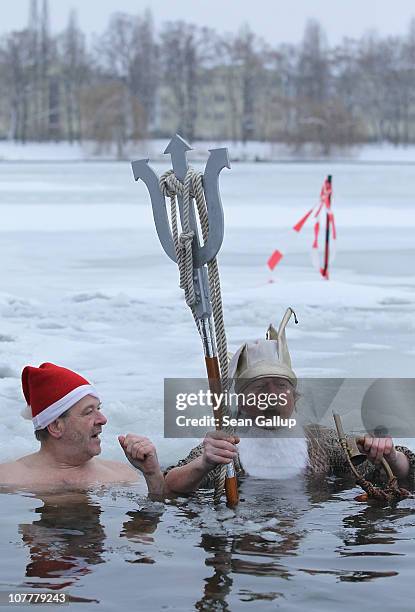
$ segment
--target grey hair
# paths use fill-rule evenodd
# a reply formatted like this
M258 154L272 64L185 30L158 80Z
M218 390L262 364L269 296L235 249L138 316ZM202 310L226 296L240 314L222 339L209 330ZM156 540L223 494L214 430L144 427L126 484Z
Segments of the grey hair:
M45 428L36 430L35 429L34 434L37 440L42 443L46 441L50 436L47 426ZM70 412L71 408L69 408L58 417L64 419L69 415L69 410Z

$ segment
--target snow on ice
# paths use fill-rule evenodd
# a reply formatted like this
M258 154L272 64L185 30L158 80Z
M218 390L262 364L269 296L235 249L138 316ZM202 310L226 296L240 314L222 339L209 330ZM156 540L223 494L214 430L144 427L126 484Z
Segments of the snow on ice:
M37 448L30 423L19 417L23 404L19 377L23 365L51 361L79 371L94 382L104 396L103 409L109 420L103 439L103 457L122 458L115 435L131 431L150 436L157 445L162 463L166 465L191 448L192 440L163 440L163 377L204 377L201 343L178 286L177 269L161 250L153 225L150 202L144 184L135 184L128 162L41 163L23 161L0 164L0 258L1 264L0 323L1 460L16 457ZM415 177L413 166L339 164L235 164L220 177L226 225L225 240L219 257L229 349L234 351L241 342L264 334L269 322L278 323L287 305L295 308L300 324L287 330L294 367L300 376L412 377L415 370L414 332L415 328L414 230L415 224ZM311 227L291 238L289 228L316 200L325 174L333 173L334 207L338 229L338 247L330 281L324 281L312 267L310 257ZM272 274L265 265L270 253L284 243L286 256ZM159 173L168 166L155 163Z

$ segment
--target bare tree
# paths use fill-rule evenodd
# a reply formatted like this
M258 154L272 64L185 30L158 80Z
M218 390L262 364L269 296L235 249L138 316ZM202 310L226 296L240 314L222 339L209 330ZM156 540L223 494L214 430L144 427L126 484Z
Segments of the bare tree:
M6 109L7 108L9 124L8 135L15 140L24 143L30 138L29 129L29 98L31 82L30 77L31 72L30 43L30 35L27 29L19 32L14 32L8 35L3 39L1 47L1 61L3 68L1 73L3 89L7 97Z
M97 64L105 75L116 79L127 87L129 93L137 102L144 111L146 124L152 124L156 91L159 78L158 71L158 49L155 41L151 13L147 11L143 18L119 13L112 16L108 28L97 44L96 51ZM126 122L130 125L127 129L132 134L137 132L138 126L134 125L134 112L126 116ZM142 124L138 131L142 132Z
M161 33L161 56L163 83L168 89L170 97L170 112L174 112L177 117L176 130L181 132L185 138L192 140L196 134L196 122L199 110L201 90L207 69L211 68L210 62L213 48L211 31L205 28L199 28L181 21L167 23Z
M410 20L407 36L403 39L402 54L402 94L404 98L403 125L402 143L407 144L415 141L415 17Z
M306 25L298 59L297 76L296 106L297 110L297 121L295 138L298 147L308 141L321 143L326 153L329 146L328 133L328 125L325 116L327 112L325 106L330 94L329 83L329 66L327 54L327 46L325 34L318 22L314 20L309 20Z
M87 78L88 72L87 58L85 44L85 37L79 28L77 22L77 14L73 9L69 15L67 27L58 40L59 58L59 63L61 67L61 76L64 104L63 102L65 117L65 132L67 138L71 143L76 140L81 140L81 114L80 103L81 89Z
M297 126L297 113L296 102L297 80L298 50L292 45L280 45L273 55L273 64L270 69L275 81L275 86L273 94L275 97L275 104L273 129L269 135L269 139L275 141L279 141L292 143L294 134Z
M125 119L127 112L131 113L136 126L144 125L144 111L137 99L130 95L127 87L122 82L111 80L104 82L100 79L97 83L92 83L82 90L81 101L82 132L84 137L97 143L97 152L110 151L111 145L115 142L117 159L125 159L125 146L128 141L127 127ZM139 139L140 134L136 134L134 138Z
M237 60L240 64L241 68L242 102L241 135L243 142L254 139L255 133L255 99L257 92L257 83L261 67L259 55L255 50L255 36L248 26L244 26L239 33L235 40L235 48L237 56Z
M240 140L241 134L241 86L240 69L236 59L237 55L233 39L227 37L223 37L218 40L217 47L217 51L220 58L221 64L217 69L218 77L221 81L225 93L227 105L227 113L229 128L229 137L234 141Z
M41 138L48 139L49 135L50 110L49 73L51 61L51 46L52 44L50 35L49 12L48 0L43 0L40 18L40 39L39 43L40 51L39 60L40 82L40 98L41 102L40 109L40 130Z
M38 0L31 0L29 10L29 21L28 25L30 54L29 59L31 65L29 73L30 111L30 137L36 140L40 140L41 128L40 122L41 112L41 102L40 55L40 23L38 7Z

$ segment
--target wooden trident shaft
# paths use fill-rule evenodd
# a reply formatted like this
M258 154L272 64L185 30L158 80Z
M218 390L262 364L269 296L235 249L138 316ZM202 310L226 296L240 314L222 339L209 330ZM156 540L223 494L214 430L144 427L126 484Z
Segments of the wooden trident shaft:
M232 462L226 467L225 489L226 497L228 506L233 507L239 503L239 499L238 484L233 462ZM220 374L218 360L217 356L213 357L214 358L205 356L205 360L209 383L210 391L215 394L220 394L222 390L220 379ZM223 415L220 409L218 410L216 430L222 429L222 419Z
M192 309L202 340L210 391L218 393L222 392L219 363L213 330L212 309L210 298L206 265L215 258L222 244L224 232L224 220L218 182L220 172L225 168L230 168L227 149L211 149L203 177L203 183L209 223L209 230L207 240L201 245L195 213L192 205L190 209L190 225L194 235L192 246L193 271L192 280L196 300ZM165 198L159 186L159 178L148 164L148 158L131 162L135 180L143 180L149 191L156 230L162 246L169 258L177 262L174 242L167 212ZM177 179L183 183L188 170L187 153L192 148L176 133L164 152L171 155L173 171ZM227 468L225 487L228 505L235 506L239 501L235 470L232 462ZM183 195L177 194L180 216L183 225L184 212ZM219 429L222 425L222 415L218 415Z

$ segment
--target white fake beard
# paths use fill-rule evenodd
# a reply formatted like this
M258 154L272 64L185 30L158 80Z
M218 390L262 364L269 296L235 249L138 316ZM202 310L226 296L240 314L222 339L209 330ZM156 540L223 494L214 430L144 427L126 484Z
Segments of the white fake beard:
M301 474L307 466L309 462L307 440L303 437L296 438L283 435L279 436L277 432L274 431L270 432L263 432L263 437L257 438L241 437L238 447L239 455L243 469L248 474L256 478L285 480Z

